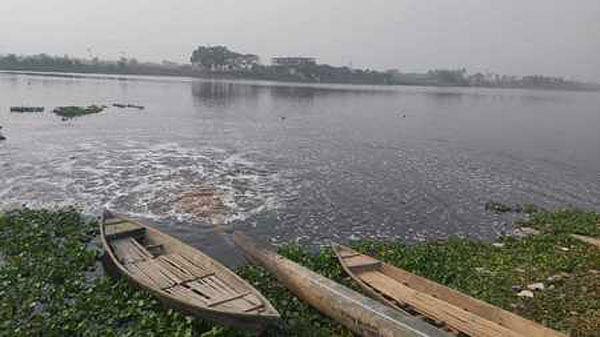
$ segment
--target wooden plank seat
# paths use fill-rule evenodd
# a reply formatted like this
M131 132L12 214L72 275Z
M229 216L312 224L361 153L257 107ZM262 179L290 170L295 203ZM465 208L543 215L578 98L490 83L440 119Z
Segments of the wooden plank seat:
M364 255L357 255L359 256L355 256L345 259L346 264L348 268L373 269L380 267L382 265L381 261L374 259Z
M346 259L359 256L363 254L357 253L350 253L352 254L348 254L340 255L341 258Z
M137 224L131 222L125 221L118 221L106 226L105 227L105 237L109 240L114 240L126 237L141 237L145 234L145 229Z

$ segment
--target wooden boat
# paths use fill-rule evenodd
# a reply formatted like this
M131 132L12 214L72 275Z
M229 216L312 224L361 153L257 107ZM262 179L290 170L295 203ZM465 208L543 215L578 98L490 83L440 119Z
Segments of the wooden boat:
M399 310L403 310L409 308L429 318L446 324L450 330L457 331L472 337L487 337L496 336L519 337L567 337L565 335L502 309L468 296L462 293L373 258L341 245L332 243L332 247L344 270L371 296Z
M280 316L267 299L240 277L213 259L199 251L149 226L120 215L105 211L101 225L101 238L105 251L105 260L108 269L124 276L134 284L154 294L166 305L193 316L225 325L259 332L268 325L279 320Z
M358 335L373 337L450 337L447 332L440 330L418 318L403 313L369 298L278 255L267 247L258 245L242 234L234 233L234 241L252 261L262 266L275 275L283 284L300 298L347 327Z

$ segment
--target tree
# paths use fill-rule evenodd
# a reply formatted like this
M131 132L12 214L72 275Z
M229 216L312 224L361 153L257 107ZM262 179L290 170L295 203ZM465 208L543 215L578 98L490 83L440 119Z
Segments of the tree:
M192 63L201 65L202 67L210 69L214 66L222 66L227 65L230 61L245 55L231 51L225 46L219 46L209 47L201 46L194 50L190 59Z
M468 82L466 78L466 69L462 68L464 69L452 70L438 69L429 71L428 74L439 82L445 84L462 85L466 85Z

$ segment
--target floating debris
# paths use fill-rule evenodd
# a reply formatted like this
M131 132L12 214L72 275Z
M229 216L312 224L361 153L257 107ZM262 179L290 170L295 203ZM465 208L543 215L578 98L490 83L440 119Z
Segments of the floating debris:
M130 104L115 103L111 105L114 107L123 108L134 108L139 110L143 110L145 107L140 105Z
M489 201L485 203L485 210L491 211L499 214L504 213L520 213L531 214L535 213L540 210L537 206L530 204L520 205L522 204L517 204L513 205L513 206L494 201Z
M209 217L223 213L225 209L225 206L223 202L222 197L213 187L202 187L196 190L184 193L176 200L175 207L179 212L190 214L200 217Z
M45 108L43 107L34 107L16 106L12 106L14 107L10 107L10 112L18 112L22 113L27 112L43 112Z
M99 113L103 111L107 106L103 106L91 105L87 107L74 106L70 106L58 107L54 109L54 113L65 118L72 118L90 114Z
M512 212L513 210L514 209L510 206L499 202L492 201L488 201L485 205L485 209L488 210L492 211L496 213L503 213Z

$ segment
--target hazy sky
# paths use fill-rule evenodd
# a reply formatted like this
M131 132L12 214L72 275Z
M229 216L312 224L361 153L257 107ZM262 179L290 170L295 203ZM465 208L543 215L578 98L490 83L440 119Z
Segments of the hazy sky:
M102 58L116 58L122 55L148 61L171 60L185 62L196 45L223 44L242 52L256 53L266 60L275 55L302 55L318 57L321 62L379 69L397 68L403 71L422 71L438 67L466 67L471 71L492 71L510 74L526 74L539 73L600 81L600 0L379 0L361 1L339 0L253 0L38 0L0 0L0 53L46 53L59 55L88 56L89 52Z

